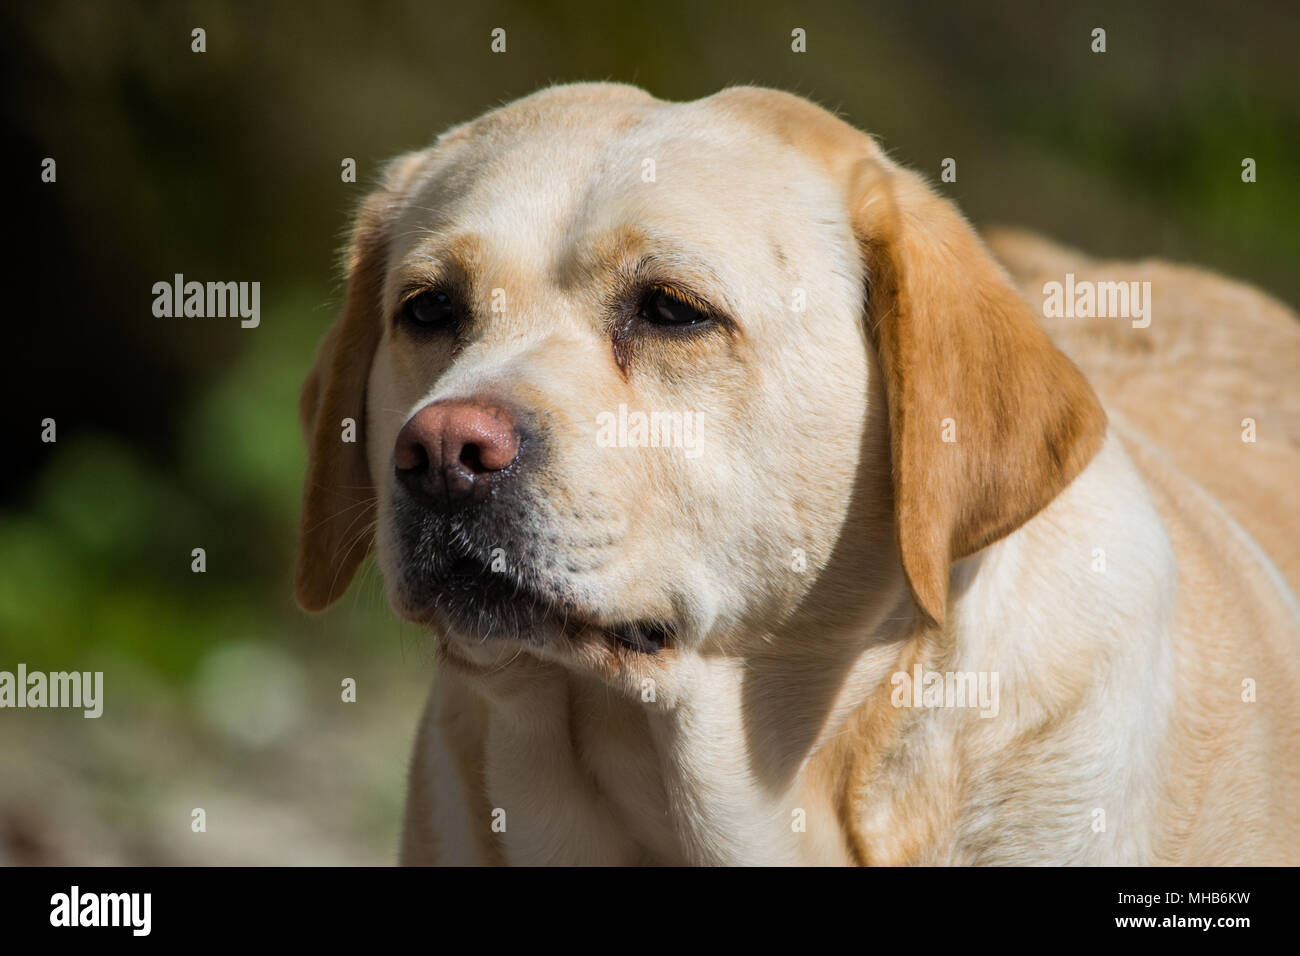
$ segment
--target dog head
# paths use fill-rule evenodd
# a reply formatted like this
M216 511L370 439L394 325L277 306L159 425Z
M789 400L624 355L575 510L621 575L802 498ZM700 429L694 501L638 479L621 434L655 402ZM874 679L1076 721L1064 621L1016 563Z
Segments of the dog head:
M315 611L338 597L373 544L393 608L461 647L499 642L556 653L652 655L772 631L808 598L845 542L864 576L876 565L901 571L921 620L944 621L952 565L1021 526L1071 481L1100 445L1106 419L1083 377L1048 339L957 209L886 157L870 138L805 100L773 91L739 87L693 103L665 103L629 86L585 84L547 89L445 133L430 149L399 158L361 209L348 256L347 300L303 392L301 411L310 449L297 576L299 602Z

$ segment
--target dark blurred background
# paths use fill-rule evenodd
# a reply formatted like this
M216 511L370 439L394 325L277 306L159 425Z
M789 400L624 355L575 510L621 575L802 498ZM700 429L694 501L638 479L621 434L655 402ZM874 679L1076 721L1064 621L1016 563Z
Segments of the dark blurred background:
M441 129L551 82L604 78L636 83L665 99L695 99L737 82L776 86L809 96L877 135L896 158L938 180L941 159L956 157L959 181L942 186L977 224L1022 224L1099 255L1187 260L1254 283L1293 305L1300 300L1300 99L1297 3L904 3L498 2L476 3L6 3L0 45L10 205L8 363L0 412L8 455L0 476L0 669L105 670L106 715L95 721L67 711L0 711L0 862L382 862L393 858L406 756L431 663L425 640L390 619L372 570L330 614L310 619L295 610L288 587L303 460L295 395L340 295L337 254L351 212L386 157L428 143ZM261 327L244 331L234 319L155 319L151 286L178 273L194 279L261 282ZM208 810L208 833L190 831L191 808ZM358 679L357 703L340 702L340 680ZM342 158L357 159L358 183L340 182ZM207 549L208 572L191 573L191 548ZM1244 156L1258 161L1258 183L1240 182ZM507 53L490 52L492 28L507 30ZM1106 29L1107 53L1090 52L1092 28ZM42 419L57 420L57 443L40 442ZM57 183L40 181L43 158L57 160ZM206 30L207 53L190 52L193 28ZM791 52L793 28L807 30L807 53Z

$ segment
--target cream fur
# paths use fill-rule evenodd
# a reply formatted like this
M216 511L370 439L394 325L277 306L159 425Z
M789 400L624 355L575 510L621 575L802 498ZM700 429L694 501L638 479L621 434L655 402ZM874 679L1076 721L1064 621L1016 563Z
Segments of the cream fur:
M412 346L383 317L366 377L365 470L377 491L375 547L396 613L413 615L396 583L403 556L393 534L392 447L403 422L431 400L499 393L545 417L553 447L523 527L546 546L594 622L666 616L679 627L671 648L654 657L615 654L597 643L521 643L439 633L443 656L412 759L403 863L630 864L1202 864L1300 862L1300 619L1286 580L1248 533L1130 420L1123 396L1099 389L1111 421L1087 464L1027 522L951 566L943 619L927 619L902 560L881 349L865 324L862 216L846 205L838 126L814 147L811 125L839 122L785 95L735 89L694 103L663 103L627 86L583 84L545 90L449 132L427 151L402 160L370 225L385 235L375 312L390 317L402 288L441 268L451 248L470 274L483 320L462 347ZM638 355L621 377L600 322L611 269L649 249L742 321L738 336ZM594 421L617 406L707 411L700 457L597 447ZM913 667L999 675L999 712L891 706L891 679ZM912 210L929 192L877 152L870 156L897 185L901 229L942 229ZM931 286L957 294L970 277L964 266L939 271L902 260L909 307ZM1041 263L1027 237L996 248L1024 276ZM1104 377L1114 352L1082 353L1062 340L1090 376ZM794 117L785 137L761 120L775 106ZM946 359L933 353L903 370L923 380ZM1276 516L1295 536L1295 497ZM1241 701L1241 679L1258 681L1258 702ZM789 308L794 288L808 295L805 313ZM1011 376L1019 355L994 356ZM1008 281L989 258L988 277Z

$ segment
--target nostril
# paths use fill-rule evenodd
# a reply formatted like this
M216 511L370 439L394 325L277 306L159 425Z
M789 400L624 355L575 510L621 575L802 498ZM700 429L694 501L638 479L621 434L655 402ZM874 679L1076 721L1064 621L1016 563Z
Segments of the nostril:
M479 445L475 443L466 443L462 448L459 458L460 463L473 473L478 474L484 473L490 470L484 465L482 451Z
M414 473L422 473L428 470L429 462L429 454L424 445L417 441L400 442L395 452L395 465L399 471Z

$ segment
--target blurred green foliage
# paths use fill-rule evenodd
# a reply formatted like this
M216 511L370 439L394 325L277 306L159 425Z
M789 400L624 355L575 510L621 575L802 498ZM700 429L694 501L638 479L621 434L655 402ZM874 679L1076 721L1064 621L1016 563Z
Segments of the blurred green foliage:
M304 463L300 432L291 413L314 348L314 331L291 319L303 302L290 300L285 312L266 316L258 348L245 351L182 412L182 439L168 459L97 432L64 434L35 480L28 508L0 512L0 660L23 659L35 666L91 666L82 651L128 658L173 678L188 676L205 647L233 636L266 630L266 612L287 613L291 540L285 533L296 513ZM204 547L208 569L203 575L191 571L191 551Z

